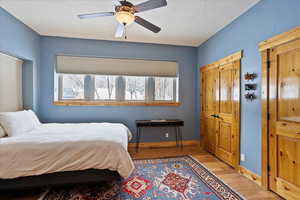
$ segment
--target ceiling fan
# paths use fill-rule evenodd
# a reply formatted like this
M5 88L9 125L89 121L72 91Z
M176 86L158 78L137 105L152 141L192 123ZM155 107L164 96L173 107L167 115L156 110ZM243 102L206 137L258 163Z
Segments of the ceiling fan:
M115 7L115 12L101 12L97 13L85 14L78 15L79 19L83 19L100 17L109 16L115 16L119 24L116 31L115 36L119 38L123 36L125 31L125 27L135 22L138 24L155 33L161 32L161 28L138 16L135 16L135 13L138 13L158 8L162 7L167 6L167 1L165 0L149 0L143 3L139 4L135 6L131 3L129 1L123 0L121 1L117 0L113 0L113 4Z

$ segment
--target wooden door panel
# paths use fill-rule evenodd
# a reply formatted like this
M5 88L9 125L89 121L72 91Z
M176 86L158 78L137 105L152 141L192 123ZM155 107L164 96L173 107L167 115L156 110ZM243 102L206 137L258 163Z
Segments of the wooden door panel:
M269 142L269 155L270 173L269 171L270 189L288 199L300 199L300 43L299 40L287 43L275 48L270 51L270 86L269 105L270 109Z
M217 112L216 111L216 70L212 69L213 70L209 70L202 73L202 97L203 100L202 105L202 112L209 112L208 114Z
M279 68L278 69L278 120L284 120L300 122L300 102L299 104L300 98L300 48L285 52L281 54L277 55L277 60Z
M232 123L225 122L221 120L218 123L217 136L217 140L216 138L217 143L216 150L216 156L230 165L234 166L234 160L233 156L234 144L235 144L233 135L234 131L232 127Z
M219 72L219 85L218 89L219 95L219 104L218 106L219 110L218 115L218 119L216 145L216 156L230 165L233 166L237 164L234 153L237 153L237 148L234 146L238 143L234 140L238 140L240 138L235 137L236 131L235 127L237 123L233 120L237 118L236 108L234 107L235 103L233 98L235 94L234 93L234 87L236 83L235 78L239 79L239 76L236 76L237 66L238 63L230 63L220 67ZM237 93L236 96L240 96Z
M206 77L207 77L206 86L206 93L207 91L206 100L206 111L209 111L214 112L216 108L215 90L215 80L214 71L209 71Z
M278 160L278 175L277 177L282 179L299 187L300 185L300 140L295 139L291 139L288 137L283 136L279 136L278 139L278 156L277 154Z
M215 154L215 150L216 130L216 126L215 119L212 117L208 117L204 118L204 130L206 135L205 146L206 150L211 153L214 154Z
M202 122L201 127L201 132L203 136L204 142L204 148L209 152L215 155L216 125L215 118L211 115L215 115L217 111L216 112L217 107L216 98L216 93L217 69L208 69L210 70L203 71L202 74L202 112L201 116Z
M298 200L300 196L300 191L299 187L293 185L288 182L284 181L283 179L277 178L275 185L276 185L276 192L283 197L284 197L288 200Z
M218 140L218 148L219 148L226 152L231 152L231 135L232 131L231 128L231 124L222 122L219 123Z
M233 64L231 63L226 65L225 65L220 68L220 73L219 77L220 83L219 87L220 103L220 113L223 113L232 114L232 95L233 77L232 68Z
M276 122L276 134L278 135L285 136L296 139L300 139L300 123L289 123L285 121L284 122L280 121L281 122Z

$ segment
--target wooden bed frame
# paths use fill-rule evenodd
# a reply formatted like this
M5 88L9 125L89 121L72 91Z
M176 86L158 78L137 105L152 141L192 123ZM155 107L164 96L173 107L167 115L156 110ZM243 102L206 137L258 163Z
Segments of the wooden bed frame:
M92 169L87 169L89 170L60 172L35 176L22 177L13 179L0 179L0 192L4 192L11 190L23 190L41 187L65 185L83 183L89 183L109 181L116 180L121 180L119 173L115 171L111 171L107 169L102 170Z

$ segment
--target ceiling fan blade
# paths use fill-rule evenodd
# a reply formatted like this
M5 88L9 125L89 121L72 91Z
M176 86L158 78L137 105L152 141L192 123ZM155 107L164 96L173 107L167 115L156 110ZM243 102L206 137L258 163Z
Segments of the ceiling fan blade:
M118 0L112 0L113 4L113 5L117 6L121 5L120 1Z
M112 12L102 12L98 13L84 14L82 14L77 16L81 19L94 18L98 17L111 16L112 16L116 13Z
M140 17L136 16L135 17L135 22L149 30L155 33L157 33L161 31L161 28L151 23Z
M116 31L115 36L117 38L121 38L123 35L125 31L125 25L119 23Z
M153 9L162 7L167 6L167 1L165 0L151 0L147 1L143 3L136 5L135 8L136 12L142 12Z

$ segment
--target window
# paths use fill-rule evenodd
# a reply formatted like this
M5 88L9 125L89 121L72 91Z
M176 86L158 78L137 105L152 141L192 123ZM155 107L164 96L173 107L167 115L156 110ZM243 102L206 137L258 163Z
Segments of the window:
M174 78L170 78L156 77L155 80L155 100L168 101L172 101L174 98Z
M153 102L153 103L162 101L169 102L177 102L178 90L178 78L160 77L123 76L92 75L61 74L57 74L57 78L54 79L59 82L57 83L55 89L55 99L62 100L75 100L98 101L122 101Z
M125 100L145 100L145 85L146 77L137 77L127 76L125 79L126 84L125 93Z
M116 76L106 76L96 75L95 78L95 95L94 95L96 100L115 100L116 98Z
M58 55L55 62L54 95L55 105L100 105L104 106L109 105L148 105L177 106L181 104L178 101L178 63L174 61L144 60L140 59L112 58L89 57L77 56L72 56Z
M74 75L64 74L62 78L62 99L84 99L84 75Z

